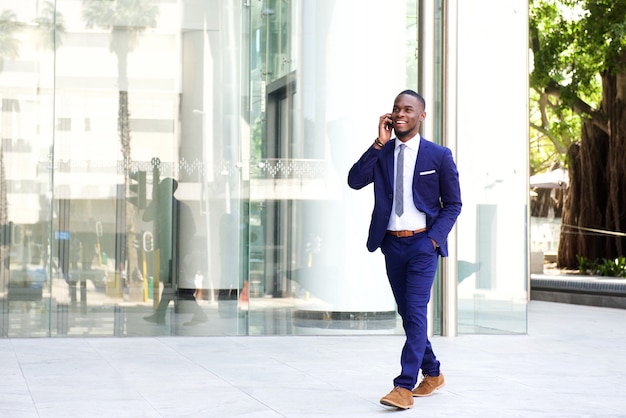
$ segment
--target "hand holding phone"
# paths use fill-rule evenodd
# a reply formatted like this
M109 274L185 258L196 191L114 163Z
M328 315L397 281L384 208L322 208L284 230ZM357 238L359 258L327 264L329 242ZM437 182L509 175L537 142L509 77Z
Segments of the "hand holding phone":
M379 127L378 138L381 143L384 144L390 140L391 138L393 127L393 122L390 113L386 113L380 117L379 122Z

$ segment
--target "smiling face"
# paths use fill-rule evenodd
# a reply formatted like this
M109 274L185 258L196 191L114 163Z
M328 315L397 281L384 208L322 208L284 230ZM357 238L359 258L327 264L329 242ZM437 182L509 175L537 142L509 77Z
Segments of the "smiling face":
M415 97L409 94L401 94L396 97L391 115L394 130L397 137L399 139L403 142L405 142L418 134L419 128L426 115L423 104Z

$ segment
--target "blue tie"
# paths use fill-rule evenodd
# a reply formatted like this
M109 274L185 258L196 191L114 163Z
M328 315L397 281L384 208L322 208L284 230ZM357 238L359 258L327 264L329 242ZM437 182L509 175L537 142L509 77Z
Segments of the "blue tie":
M400 144L400 147L397 159L396 166L396 175L395 198L395 212L397 216L401 216L403 213L403 204L404 200L403 191L403 184L404 178L403 174L404 168L404 150L406 146L405 144Z

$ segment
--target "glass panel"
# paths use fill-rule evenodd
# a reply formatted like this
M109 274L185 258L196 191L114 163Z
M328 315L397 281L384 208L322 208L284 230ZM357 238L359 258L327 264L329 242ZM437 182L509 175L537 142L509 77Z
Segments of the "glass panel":
M185 194L187 183L180 175L184 168L184 151L178 112L180 105L180 35L171 22L182 13L172 4L159 4L152 1L130 2L62 1L56 3L59 13L70 18L62 46L57 52L55 110L56 124L53 204L59 214L53 225L56 234L66 239L57 241L60 269L65 285L54 290L51 302L54 310L60 312L52 335L166 335L177 332L175 326L183 325L164 310L150 316L156 308L173 298L177 309L186 304L188 293L176 292L188 274L184 262L189 241L194 233L186 231L195 223L190 204L174 192ZM189 159L194 168L199 161Z
M419 19L418 0L407 0L406 3L406 86L407 89L419 90L417 83L418 83L419 66L418 57Z
M458 289L459 333L526 333L526 305L528 298L527 244L528 156L527 84L521 83L510 84L510 80L527 80L527 15L518 11L528 9L525 1L505 2L491 2L490 12L500 18L484 20L483 13L460 1L458 5L457 47L458 55L457 109L489 109L488 115L480 112L458 112L457 128L458 162L464 205L457 227L458 245ZM512 86L504 92L487 96L479 86L486 84ZM487 73L463 71L479 61L491 71Z
M415 61L415 38L390 47L384 38L364 29L374 27L383 15L395 32L388 35L402 40L415 31L415 1L409 20L405 5L378 2L382 7L360 7L356 2L266 1L250 2L250 118L251 122L250 223L249 334L292 334L401 332L381 253L369 254L364 246L373 202L371 191L352 192L347 188L346 179L349 168L371 143L379 114L390 109L396 94L405 88L407 59ZM377 65L370 52L376 48L391 49L389 62L384 66ZM362 90L376 80L395 80L372 89ZM408 85L416 85L416 73L411 73Z
M202 335L247 333L246 316L240 314L242 281L247 275L247 209L240 204L248 200L242 179L241 131L248 127L241 117L241 5L237 2L110 1L56 1L56 18L52 3L15 1L4 2L0 20L3 36L0 46L0 76L2 152L2 220L0 327L3 336L64 335ZM56 56L50 43L56 39Z
M434 84L433 88L434 96L434 101L430 106L429 114L434 118L433 131L433 141L441 144L443 136L443 73L444 69L443 62L445 48L444 48L442 35L444 30L443 13L443 4L442 0L436 0L434 7L434 31L433 35L434 43ZM433 311L433 315L432 322L434 335L441 335L442 329L442 310L447 308L442 303L442 283L441 265L443 261L440 258L440 267L437 272L434 283L432 295Z
M53 136L52 103L54 91L54 40L55 17L53 8L47 4L36 7L35 3L25 4L21 1L3 1L0 10L0 136L0 314L0 337L47 336L50 328L50 311L49 298L52 286L58 278L56 264L50 264L51 252L50 230L51 208L48 202L51 191L49 172ZM63 120L62 127L67 127Z
M369 254L365 246L373 199L371 191L351 191L346 184L347 170L372 143L379 115L389 110L398 91L417 86L415 47L417 1L395 2L376 0L365 8L357 1L269 0L255 1L59 0L53 3L30 0L5 0L0 8L1 189L0 196L0 331L2 336L93 336L366 333L401 333L380 252ZM464 229L458 228L467 262L496 263L497 275L484 272L473 287L459 283L460 307L475 303L477 293L489 301L502 302L501 263L520 271L516 262L493 252L505 233L524 231L517 218L526 203L489 190L480 200L470 186ZM522 169L511 176L509 193L526 192ZM462 167L459 171L477 187L482 174L471 170L494 162ZM515 306L521 293L516 282L514 292L504 297L505 307ZM483 299L480 309L465 309L463 318L483 316ZM470 150L459 149L459 155L468 156L477 144L472 138ZM377 50L389 53L382 67ZM510 147L512 163L522 154ZM491 327L481 319L474 331ZM384 36L374 29L385 20ZM478 132L479 126L459 131Z

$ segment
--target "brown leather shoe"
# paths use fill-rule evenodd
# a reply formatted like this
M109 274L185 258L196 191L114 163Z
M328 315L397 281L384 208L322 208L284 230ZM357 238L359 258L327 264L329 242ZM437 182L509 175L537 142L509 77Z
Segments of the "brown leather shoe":
M408 409L412 408L414 404L412 394L408 389L396 386L390 393L381 398L380 403L384 405L391 406L401 409Z
M444 386L445 382L443 374L438 375L440 376L434 376L424 375L423 379L419 384L412 392L413 396L420 397L430 396L434 391Z

